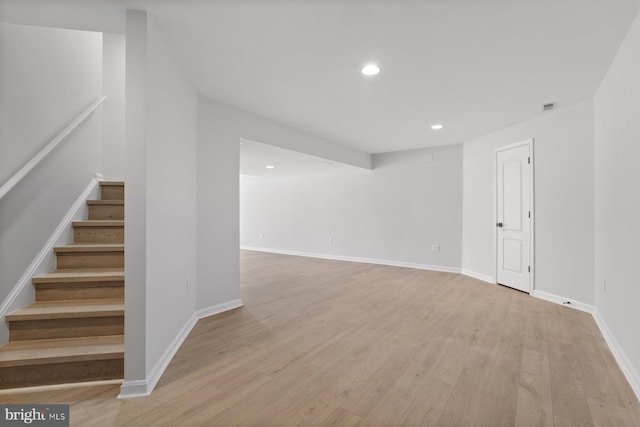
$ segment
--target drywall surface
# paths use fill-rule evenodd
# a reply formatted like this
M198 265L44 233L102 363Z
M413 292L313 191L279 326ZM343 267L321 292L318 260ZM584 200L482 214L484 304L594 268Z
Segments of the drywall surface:
M582 103L547 113L540 117L465 143L463 165L464 184L463 195L463 246L462 269L478 274L491 277L495 277L495 261L494 238L495 229L494 206L494 149L531 138L535 139L534 147L535 241L535 289L588 304L593 304L593 257L594 245L592 232L593 228L593 105L590 100Z
M199 97L198 106L198 250L197 302L199 310L240 298L239 276L239 142L241 138L257 141L329 159L366 169L371 168L371 155L305 133L298 130L223 104L205 97Z
M143 382L146 378L146 321L147 299L147 171L148 131L147 126L148 32L147 13L139 11L128 11L126 17L126 109L125 134L126 138L125 151L125 216L126 220L125 235L125 313L125 371L123 388L129 382Z
M96 33L0 23L0 184L4 183L63 129L100 96L102 91L102 34ZM53 151L0 201L0 301L4 301L75 201L99 169L101 148L101 112L97 110ZM55 260L52 256L49 262L53 269Z
M103 123L102 173L107 180L124 180L125 108L125 36L121 34L103 33L103 94L107 97L102 107Z
M0 53L2 61L0 79L1 100L0 131L0 183L4 183L54 137L59 132L102 95L102 35L98 33L0 23Z
M197 308L202 309L240 298L239 253L239 188L238 184L239 166L239 140L243 124L238 122L238 111L206 98L198 97L198 156L197 177L198 201L198 230L197 247L198 269Z
M274 178L256 178L243 176L241 180L240 223L242 246L366 259L459 269L461 264L462 182L462 145L373 155L373 171L334 166L321 175Z
M199 310L240 298L239 273L239 140L244 139L256 141L321 157L361 168L366 172L371 166L371 155L309 134L253 114L225 105L206 97L199 97L198 106L198 244L197 248L198 266L197 303Z
M640 156L640 78L640 15L629 31L595 97L595 306L626 358L630 380L635 385L636 393L640 395L640 341L638 337L640 289L640 281L637 268L640 257L640 224L638 220L640 209L640 169L637 164Z
M202 102L228 115L232 122L223 127L240 130L243 138L302 153L366 169L371 169L372 156L368 153L319 137L254 114L222 104L210 98L202 97Z
M196 284L196 200L197 100L196 93L168 48L152 17L148 25L147 138L147 281L147 349L146 360L147 374L156 365L179 332L195 312Z

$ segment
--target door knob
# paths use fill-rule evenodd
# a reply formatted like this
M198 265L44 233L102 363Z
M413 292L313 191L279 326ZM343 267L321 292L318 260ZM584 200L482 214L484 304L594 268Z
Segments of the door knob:
M495 225L498 225L496 226L501 228L503 227L503 223L501 222L499 222Z

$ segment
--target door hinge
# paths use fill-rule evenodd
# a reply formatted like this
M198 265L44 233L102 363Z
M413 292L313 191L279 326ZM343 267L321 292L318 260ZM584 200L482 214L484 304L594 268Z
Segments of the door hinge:
M529 211L528 214L528 218L531 218L531 211Z
M531 270L531 266L528 266L528 271L530 274Z
M529 156L528 158L528 164L532 163L531 162L531 158Z

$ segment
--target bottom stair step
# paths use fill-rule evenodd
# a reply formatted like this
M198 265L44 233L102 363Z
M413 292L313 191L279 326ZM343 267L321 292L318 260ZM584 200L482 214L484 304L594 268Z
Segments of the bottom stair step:
M25 341L21 342L9 342L0 348L0 389L5 389L45 385L117 379L122 379L124 374L124 336L110 336L74 338Z

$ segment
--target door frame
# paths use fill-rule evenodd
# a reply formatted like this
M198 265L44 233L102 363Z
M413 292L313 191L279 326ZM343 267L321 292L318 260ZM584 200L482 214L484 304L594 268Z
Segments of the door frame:
M526 140L519 142L496 148L493 151L493 223L494 231L493 235L494 253L494 283L497 284L498 266L498 227L496 227L498 210L497 201L498 184L497 163L497 156L499 152L523 146L529 146L529 156L531 160L529 171L530 185L530 190L529 200L531 213L530 228L530 264L531 268L529 286L529 294L533 295L535 288L535 205L535 187L534 172L535 168L534 151L534 137Z

